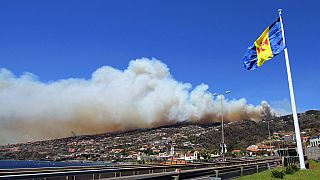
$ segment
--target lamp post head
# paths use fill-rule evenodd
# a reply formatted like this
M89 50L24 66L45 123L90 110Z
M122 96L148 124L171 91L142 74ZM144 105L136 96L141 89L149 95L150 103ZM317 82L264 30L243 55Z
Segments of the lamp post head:
M221 94L215 93L212 94L212 96L221 96L222 95L231 93L231 91L227 90L229 91L225 91L227 92Z

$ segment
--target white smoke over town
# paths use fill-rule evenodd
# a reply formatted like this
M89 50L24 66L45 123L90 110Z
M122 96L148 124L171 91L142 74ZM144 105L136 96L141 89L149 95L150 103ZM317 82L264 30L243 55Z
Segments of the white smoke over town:
M138 128L147 128L184 121L197 121L202 122L219 121L220 115L220 99L212 95L208 90L208 86L204 84L199 85L193 88L190 83L183 83L173 79L167 66L158 60L142 58L130 62L126 70L119 70L108 66L104 66L96 70L89 79L70 78L49 82L42 82L34 75L30 73L25 73L18 77L6 69L0 69L0 144L30 141L70 136L72 131L78 135L83 134L91 134ZM237 100L223 100L226 121L234 121L244 119L260 120L273 114L268 103L264 101L258 106L249 105L244 98Z

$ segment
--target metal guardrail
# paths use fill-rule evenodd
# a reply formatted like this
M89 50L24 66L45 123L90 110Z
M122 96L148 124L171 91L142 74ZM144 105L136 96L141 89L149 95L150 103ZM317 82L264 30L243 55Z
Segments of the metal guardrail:
M27 174L17 174L0 176L0 179L10 180L17 179L47 179L51 177L63 177L63 179L68 179L69 176L73 176L74 178L74 180L77 175L87 175L87 174L91 175L92 179L95 179L95 174L110 173L115 171L118 169L109 169L105 170L79 170L69 171L51 172L44 172L33 174L35 173Z
M84 170L101 169L103 169L107 167L103 165L98 165L100 166L77 166L59 167L53 167L35 168L25 168L7 169L0 169L0 175L13 174L25 174L39 172L54 172L65 171L80 170L78 169ZM114 168L113 166L112 168Z
M198 177L210 177L208 176L224 179L228 179L238 177L245 175L252 174L258 172L275 167L277 166L280 161L280 159L276 159L278 160L272 160L263 162L259 162L250 164L246 164L226 166L218 167L205 168L197 169L183 170L179 173L175 172L169 172L150 174L131 176L113 178L109 178L106 180L139 180L143 179L146 180L151 179L155 180L159 179L163 180L180 179L186 179Z
M191 174L195 175L198 173L204 173L209 171L213 169L220 173L224 173L223 169L227 169L234 168L239 166L246 167L253 164L266 163L270 159L258 159L256 160L239 160L227 162L207 163L200 163L181 165L147 165L137 166L133 165L127 166L117 166L113 167L107 166L85 167L75 167L53 168L40 168L22 169L4 170L0 170L0 179L36 179L34 180L43 179L49 180L72 179L76 180L89 179L116 178L119 179L120 177L125 178L134 179L142 177L144 179L148 179L149 175L153 179L157 179L158 177L161 179L168 177L172 178L175 174L176 176L175 169L181 169L181 175L185 174L185 172L191 172ZM273 159L272 162L281 162L281 159Z

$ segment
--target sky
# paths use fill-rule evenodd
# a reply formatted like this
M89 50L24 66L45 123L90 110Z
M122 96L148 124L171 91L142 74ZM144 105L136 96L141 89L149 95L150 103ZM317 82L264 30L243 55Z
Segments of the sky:
M75 0L63 1L31 0L27 1L19 0L12 1L2 0L0 4L0 68L6 68L19 77L24 71L35 74L41 82L48 82L70 78L82 78L89 79L94 71L103 65L107 65L122 70L127 68L129 61L144 57L158 59L167 65L174 79L178 81L190 83L194 86L204 83L209 86L209 91L213 93L220 93L226 90L232 91L225 98L232 99L246 98L248 102L257 105L263 100L267 101L274 107L286 111L290 111L290 100L284 56L283 52L264 64L261 68L251 71L247 71L243 68L242 59L246 50L274 20L278 18L278 9L282 8L287 47L289 52L293 81L298 111L303 111L311 109L320 109L319 100L320 85L319 81L320 63L318 58L319 48L317 41L320 30L320 2L315 0L305 1L269 1L265 4L261 1L245 0L241 1L183 0L148 0L140 0L132 1L128 0L88 1Z

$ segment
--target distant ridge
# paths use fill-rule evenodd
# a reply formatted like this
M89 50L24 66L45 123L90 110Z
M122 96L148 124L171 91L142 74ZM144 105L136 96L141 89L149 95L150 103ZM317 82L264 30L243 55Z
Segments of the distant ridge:
M230 140L231 141L235 140L234 137L228 137L237 133L240 135L246 134L246 136L243 136L243 140L250 138L254 140L248 140L248 142L253 143L257 141L261 141L262 139L267 138L268 131L267 130L267 125L262 121L241 120L239 121L235 121L226 126L226 141ZM219 122L204 122L188 121L184 121L173 124L162 125L162 126L151 128L142 128L127 130L117 131L97 134L91 135L82 135L60 138L58 139L64 139L66 140L76 138L84 138L86 139L91 138L95 138L101 136L121 136L127 134L137 134L164 128L177 128L185 126L198 126L204 128L217 127L222 124ZM320 128L320 110L309 110L303 113L298 113L298 116L301 129L310 128ZM285 115L280 117L276 117L269 119L270 123L270 128L271 132L280 131L294 131L293 119L292 114L290 115ZM214 135L216 136L220 136L220 133ZM242 144L247 145L247 142ZM52 141L50 140L43 140L46 141ZM34 141L37 142L42 142L40 141ZM22 142L18 144L23 144Z
M67 151L83 150L82 144L84 141L84 147L97 149L109 147L103 152L108 154L114 148L118 148L129 149L135 151L139 151L142 145L163 141L162 137L166 137L165 140L170 137L176 137L174 142L180 149L205 151L214 153L219 151L219 145L221 142L221 127L219 122L205 123L199 123L187 121L169 125L160 126L156 128L146 129L135 129L131 130L105 133L93 135L83 135L51 140L31 142L0 146L0 159L38 160L45 160L46 156L53 158L59 156L60 160L70 153ZM225 124L225 141L229 150L238 149L244 149L250 145L265 141L268 137L268 125L267 121L269 121L270 129L271 134L282 131L288 133L294 131L293 118L291 114L279 117L275 117L271 119L262 121L243 120L231 122ZM309 129L307 136L320 134L320 110L310 110L303 113L298 113L300 126L302 132ZM13 152L6 150L15 147L20 148L20 151ZM169 150L172 142L167 142L166 147ZM46 148L46 154L38 152ZM188 145L193 144L194 146L185 147L184 143ZM81 146L74 146L80 142ZM132 141L137 138L140 141ZM101 153L99 151L91 153Z

